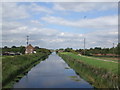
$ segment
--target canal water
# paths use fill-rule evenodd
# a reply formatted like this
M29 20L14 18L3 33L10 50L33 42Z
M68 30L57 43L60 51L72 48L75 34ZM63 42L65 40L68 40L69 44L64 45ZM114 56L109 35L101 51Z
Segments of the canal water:
M53 52L46 60L42 61L37 65L30 70L24 77L19 80L20 81L14 84L14 88L93 88L89 83L84 80L79 76L78 76L74 70L69 67L65 61L54 52Z

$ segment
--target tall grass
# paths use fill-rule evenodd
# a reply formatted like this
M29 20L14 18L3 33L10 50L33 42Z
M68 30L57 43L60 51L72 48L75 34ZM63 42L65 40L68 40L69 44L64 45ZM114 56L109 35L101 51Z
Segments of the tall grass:
M2 77L3 75L2 80L2 85L4 86L14 79L16 76L22 73L32 65L36 62L42 60L44 60L46 57L47 59L47 57L50 53L51 52L43 53L42 52L40 53L33 54L27 55L22 55L11 57L3 57L2 62Z
M119 76L117 72L117 70L114 70L114 69L117 69L115 66L112 66L112 62L111 64L111 68L109 63L107 66L106 63L107 62L102 61L104 62L99 62L97 59L98 63L96 61L86 58L88 59L84 58L81 58L81 57L71 53L59 53L60 56L68 63L71 68L72 68L81 76L86 80L96 87L99 88L112 88L116 87L115 88L119 87L118 84L118 76ZM112 67L113 69L113 70L114 71L111 71ZM109 69L110 67L111 69Z

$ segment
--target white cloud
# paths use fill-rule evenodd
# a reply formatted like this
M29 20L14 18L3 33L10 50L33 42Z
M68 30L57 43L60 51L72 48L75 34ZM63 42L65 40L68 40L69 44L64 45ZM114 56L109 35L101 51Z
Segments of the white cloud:
M30 5L30 9L35 12L39 13L41 12L44 13L42 12L46 13L49 13L50 14L54 12L50 9L46 7L38 5L34 3Z
M117 28L118 22L117 24L118 18L118 17L114 15L115 16L108 16L95 18L91 19L87 19L73 20L74 21L63 19L65 18L51 16L49 16L45 14L53 14L53 11L44 6L40 6L34 3L32 4L27 5L23 4L19 5L16 3L4 3L3 8L3 21L2 25L3 33L3 45L7 45L10 46L14 45L18 46L22 45L26 45L26 35L29 35L30 37L30 43L33 45L39 45L40 47L49 48L64 48L68 47L77 48L83 48L83 38L86 37L86 48L98 46L107 47L111 47L112 43L117 43L117 35L118 33ZM50 26L51 24L56 25L56 24L59 25L71 27L86 28L95 29L97 30L90 33L83 34L77 33L72 33L68 32L60 31L59 30L46 27L46 26L49 25ZM56 9L59 9L63 11L70 10L77 12L86 11L88 11L94 9L95 6L91 4L90 7L88 4L79 6L79 2L75 7L75 3L72 4L74 5L68 5L64 4L62 8L62 5L56 7ZM44 22L45 20L44 24L40 19L34 19L30 17L32 17L31 14L35 14L36 13L44 13L46 16L47 17L42 17L42 19ZM100 9L104 10L108 9L108 7L103 7ZM27 19L24 21L19 21L19 19ZM86 9L85 9L81 7L86 7ZM28 12L33 12L31 13ZM28 19L25 18L30 18ZM47 21L47 25L46 24L46 23Z
M116 15L112 16L107 16L101 17L90 19L82 19L78 20L74 21L76 20L73 21L67 20L63 18L59 17L55 17L51 16L43 17L41 19L51 24L54 24L66 26L72 27L70 26L75 27L90 28L109 28L107 27L112 28L117 27L118 23L118 16L114 16Z
M102 10L106 10L116 8L117 10L118 6L118 3L108 2L98 2L100 3L96 2L92 3L94 2L61 2L59 3L54 3L54 5L53 9L63 11L68 11L81 12L85 12L95 10L97 11Z
M13 20L16 19L24 19L32 17L31 14L42 13L46 13L50 14L53 13L49 8L42 6L35 4L37 3L32 3L28 5L23 4L19 5L18 3L1 3L3 4L2 7L2 11L3 19Z
M91 33L82 34L78 33L62 32L61 32L57 30L48 28L40 27L36 27L32 26L32 23L26 24L15 22L5 22L7 23L2 23L5 24L3 28L3 45L8 45L10 46L15 45L19 46L20 45L25 45L26 43L26 35L30 35L30 43L33 45L37 45L41 47L48 48L65 48L69 47L76 48L83 48L83 39L85 36L86 40L86 48L95 47L95 46L108 47L113 47L111 46L113 42L116 43L117 43L117 39L118 39L117 35L118 33L117 29L105 30L97 30ZM30 27L31 26L33 27Z
M14 29L12 25L12 27L12 28L4 30L6 29L4 27L3 36L3 45L8 45L10 46L15 45L19 46L20 45L25 45L26 43L26 35L30 35L30 43L33 45L39 45L40 47L51 48L64 48L68 47L77 48L83 48L83 39L85 36L86 40L86 48L95 47L95 46L108 47L113 47L111 46L113 42L116 43L117 43L117 38L118 31L113 29L109 30L98 30L91 33L82 34L76 33L64 32L60 32L60 31L48 28L38 27L32 27L32 28L28 26L24 25L23 25L19 23ZM6 25L7 28L9 26L10 28L9 23L8 26ZM10 23L12 24L12 22Z
M118 42L118 30L116 29L113 29L109 30L104 30L104 31L102 30L98 30L94 32L86 34L85 34L87 45L87 47L93 46L92 47L98 46L103 47L112 47L113 42L114 43L117 44ZM90 43L93 42L95 43Z
M52 35L57 33L58 31L54 29L45 28L40 26L35 27L33 24L34 22L38 23L38 21L34 21L33 19L32 23L30 22L26 24L18 22L11 22L13 21L9 22L3 22L3 26L2 24L3 28L3 36L4 34L7 35L14 34L12 35L17 34L34 34L32 35L36 34L40 34L38 33L46 35Z
M2 6L2 10L3 20L4 18L7 19L22 19L26 18L30 16L27 12L25 8L17 5L16 3L1 3L4 4Z

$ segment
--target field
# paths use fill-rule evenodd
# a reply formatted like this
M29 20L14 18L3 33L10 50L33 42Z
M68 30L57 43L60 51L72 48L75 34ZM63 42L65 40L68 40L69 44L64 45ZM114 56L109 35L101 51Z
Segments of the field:
M65 52L60 54L64 54L70 56L71 56L71 57L81 61L85 63L93 66L98 68L102 68L107 70L113 73L117 74L118 72L118 63L108 62L100 60L93 59L88 57L79 56L72 53Z
M118 60L118 57L107 57L103 56L105 57L99 56L90 56L90 57L98 59L97 58L99 59L111 61L118 62L119 58Z
M2 76L2 82L3 86L5 86L11 82L13 80L20 74L22 73L26 73L27 68L28 69L36 63L36 62L44 60L46 57L47 59L47 57L50 53L51 52L47 52L45 53L39 52L39 53L27 55L12 56L3 56L2 59L2 72L3 70L2 74L3 78Z
M82 77L87 81L91 83L91 84L97 88L109 88L118 87L118 78L120 74L119 72L118 74L118 63L105 61L101 60L97 60L97 58L95 59L94 57L94 59L90 57L86 56L88 57L84 56L80 56L69 52L62 52L58 54L67 62L65 63L69 63L67 64L76 71L80 76L81 77Z

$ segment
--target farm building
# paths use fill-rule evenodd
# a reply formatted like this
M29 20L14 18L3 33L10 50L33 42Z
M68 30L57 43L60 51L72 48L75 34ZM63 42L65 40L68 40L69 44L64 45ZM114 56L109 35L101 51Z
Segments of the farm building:
M25 53L25 54L29 54L36 53L35 49L34 48L30 43L26 48Z

